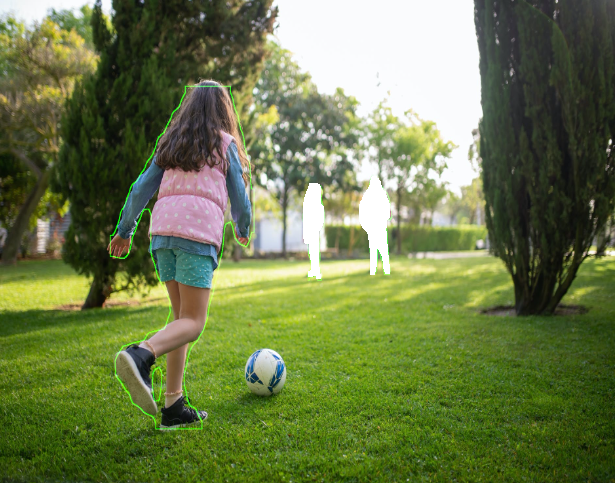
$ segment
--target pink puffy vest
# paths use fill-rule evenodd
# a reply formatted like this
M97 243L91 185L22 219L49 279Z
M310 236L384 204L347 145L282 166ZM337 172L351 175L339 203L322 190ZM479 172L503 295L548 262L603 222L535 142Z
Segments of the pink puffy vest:
M220 251L224 224L224 215L227 205L228 194L226 186L226 179L219 164L212 168L205 164L200 171L185 172L180 169L166 169L159 189L158 197L153 209L150 224L150 235L174 236L213 245ZM226 163L226 154L228 147L234 139L229 133L222 132L223 140L221 150L225 157L222 162ZM219 156L214 152L214 157L219 163Z

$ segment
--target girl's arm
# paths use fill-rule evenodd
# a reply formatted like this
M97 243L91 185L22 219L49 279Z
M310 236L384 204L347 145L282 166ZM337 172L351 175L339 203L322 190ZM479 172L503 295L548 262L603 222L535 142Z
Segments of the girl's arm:
M249 238L249 229L251 221L251 206L242 176L242 168L236 145L233 141L229 146L227 152L227 158L229 162L229 167L226 179L226 183L227 189L231 203L231 214L236 226L237 235L241 238Z
M128 239L133 235L139 216L149 201L154 195L158 189L161 183L165 171L155 164L156 156L154 158L150 166L137 180L133 185L125 205L122 211L122 215L118 227L118 234L121 238Z

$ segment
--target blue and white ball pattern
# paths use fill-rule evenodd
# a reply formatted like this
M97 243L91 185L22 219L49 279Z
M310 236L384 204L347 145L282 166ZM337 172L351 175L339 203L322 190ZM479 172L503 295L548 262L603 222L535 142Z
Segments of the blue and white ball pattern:
M261 349L253 353L248 360L245 369L245 376L246 382L250 390L255 394L261 396L269 396L273 394L278 394L282 389L285 383L286 377L286 367L284 361L278 353L269 349Z

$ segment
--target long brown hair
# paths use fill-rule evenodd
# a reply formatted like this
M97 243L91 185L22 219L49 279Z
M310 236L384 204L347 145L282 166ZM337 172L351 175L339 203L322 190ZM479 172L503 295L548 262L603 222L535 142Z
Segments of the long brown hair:
M199 171L206 164L212 168L216 165L222 163L221 167L226 176L228 163L221 149L223 140L221 130L231 135L235 138L243 171L244 182L247 188L250 165L243 147L233 104L226 88L221 86L218 82L211 80L205 80L199 82L185 97L180 107L175 113L170 124L158 143L156 164L163 169L180 169L184 171ZM214 159L213 152L218 154L219 160Z

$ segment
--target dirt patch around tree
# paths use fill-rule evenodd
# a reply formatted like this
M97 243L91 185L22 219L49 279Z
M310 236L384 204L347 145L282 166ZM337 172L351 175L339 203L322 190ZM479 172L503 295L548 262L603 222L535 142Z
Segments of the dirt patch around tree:
M559 304L555 311L554 315L558 316L579 315L587 313L588 309L584 306L572 305L565 305ZM496 306L490 308L484 309L480 311L481 314L499 316L509 316L514 317L516 314L514 306Z
M163 297L158 298L141 300L133 300L121 301L109 300L105 302L102 308L108 308L120 306L138 306L145 305L163 300L169 300ZM77 303L73 304L65 304L58 306L54 307L53 310L64 311L80 311L83 303Z

